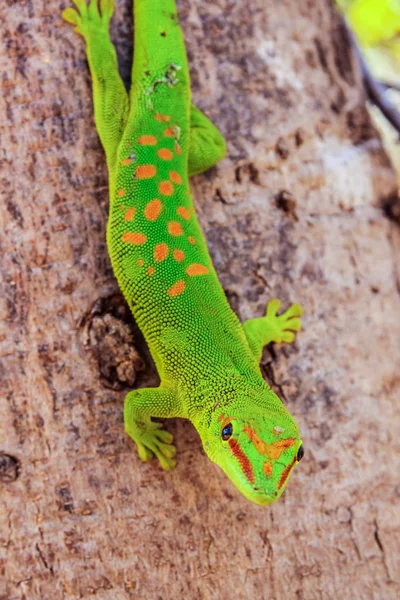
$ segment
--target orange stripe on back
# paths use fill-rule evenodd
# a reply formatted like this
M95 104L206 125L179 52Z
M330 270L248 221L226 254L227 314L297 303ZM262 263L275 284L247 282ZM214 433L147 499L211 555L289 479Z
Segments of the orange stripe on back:
M152 178L156 173L156 167L153 165L141 165L137 167L136 172L136 177L139 179L145 179Z
M144 211L144 215L147 219L151 221L155 221L158 217L160 214L162 210L162 204L160 200L158 199L154 199L147 204Z
M186 270L187 275L192 276L204 275L209 273L209 269L205 266L201 265L197 263L192 263L194 264L189 265Z
M142 245L147 241L147 237L144 234L131 232L127 232L122 235L122 241L126 243L130 243L134 245Z
M162 181L161 183L160 181L158 188L161 194L165 195L166 196L171 196L173 192L173 185L168 181Z
M172 119L171 118L170 116L157 113L156 112L154 116L157 121L162 122L168 122Z
M138 143L141 145L155 145L157 144L157 140L155 136L151 135L144 135L138 138Z
M173 285L169 288L167 292L169 296L174 297L178 296L179 295L184 291L186 286L184 281L183 280L179 280Z
M154 258L156 262L161 262L167 258L169 251L169 247L164 243L160 243L155 246L154 251Z
M185 256L184 252L183 251L179 249L175 249L173 252L173 256L176 261L181 262L184 260Z
M133 207L126 210L124 217L124 221L132 221L136 212L136 208Z
M186 207L182 206L181 206L177 208L177 211L178 215L182 217L183 219L188 220L190 219L190 215L189 211Z
M181 184L182 183L182 179L180 175L180 174L175 171L170 171L169 174L172 181L177 184Z
M159 157L163 160L172 160L173 156L172 152L169 149L165 148L161 148L157 153Z
M168 224L168 230L171 236L178 236L183 235L183 231L182 227L179 222L174 221L170 221Z

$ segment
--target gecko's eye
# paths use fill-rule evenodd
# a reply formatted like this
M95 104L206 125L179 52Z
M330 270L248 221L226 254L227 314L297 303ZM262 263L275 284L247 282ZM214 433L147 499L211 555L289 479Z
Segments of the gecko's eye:
M297 456L296 459L299 462L303 458L304 454L304 450L303 445L301 445L298 450Z
M226 441L231 437L233 432L233 428L231 423L228 423L222 430L222 431L221 435L223 440Z

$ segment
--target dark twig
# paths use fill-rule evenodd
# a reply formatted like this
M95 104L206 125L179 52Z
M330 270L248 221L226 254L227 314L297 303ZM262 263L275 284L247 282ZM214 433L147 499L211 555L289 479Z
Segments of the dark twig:
M392 89L400 92L400 84L394 83L392 82L380 81L380 84L386 89Z
M386 118L400 135L400 113L397 109L387 97L385 93L386 88L385 85L377 81L372 75L363 57L353 33L349 26L346 26L361 68L366 89L370 100L374 104L378 107Z

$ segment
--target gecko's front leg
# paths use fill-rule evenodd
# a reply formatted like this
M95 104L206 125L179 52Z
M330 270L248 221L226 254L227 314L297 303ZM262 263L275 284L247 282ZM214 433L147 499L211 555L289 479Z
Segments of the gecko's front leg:
M96 126L103 146L105 150L110 174L114 171L115 167L118 146L122 138L129 112L129 99L118 70L116 51L109 37L109 22L114 10L114 0L101 0L99 5L97 0L91 0L88 6L85 0L73 0L78 10L71 8L65 9L62 14L64 20L75 26L75 31L84 37L86 44L86 50L93 83L93 97Z
M290 343L294 341L295 333L301 330L301 322L300 318L303 313L302 307L298 303L292 304L286 312L281 315L277 314L280 307L280 300L274 299L268 303L265 317L250 319L243 323L243 328L250 347L257 360L261 360L262 351L265 346L272 342L283 342Z

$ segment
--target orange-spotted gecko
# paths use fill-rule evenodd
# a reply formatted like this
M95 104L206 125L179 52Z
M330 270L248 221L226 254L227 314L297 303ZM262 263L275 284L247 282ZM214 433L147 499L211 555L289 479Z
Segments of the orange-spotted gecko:
M188 177L201 173L216 163L226 154L226 143L216 127L192 104L187 56L174 0L136 0L134 9L135 31L132 89L127 93L118 71L116 53L108 32L115 0L73 0L77 10L68 7L62 15L85 40L92 80L96 126L105 151L109 173L110 209L107 232L107 243L114 271L122 291L148 343L161 379L159 388L134 390L126 395L124 413L126 431L136 444L140 459L147 462L155 455L165 470L175 467L175 450L170 433L150 417L181 417L190 419L200 435L206 455L221 467L241 493L251 501L264 505L272 503L282 494L293 468L303 456L303 448L297 425L281 401L262 378L259 365L263 347L270 342L291 342L301 327L301 306L294 303L283 315L277 316L280 304L275 298L269 302L265 316L241 323L230 307L217 277L193 207Z

